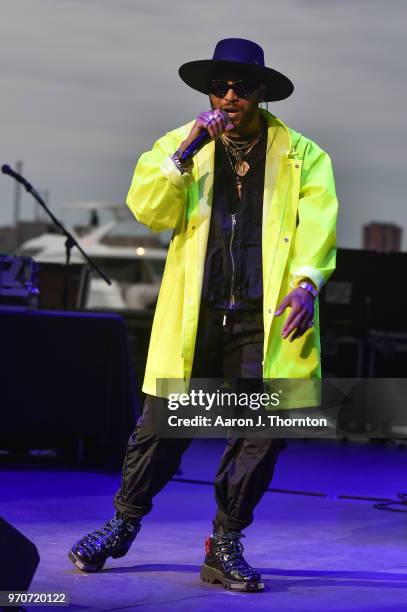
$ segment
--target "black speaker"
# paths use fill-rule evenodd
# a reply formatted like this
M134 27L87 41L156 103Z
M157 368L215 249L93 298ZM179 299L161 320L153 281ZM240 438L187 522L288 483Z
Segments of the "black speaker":
M375 265L369 271L369 294L370 298L369 313L369 325L370 329L388 332L403 333L407 333L407 322L406 318L407 302L407 293L404 286L404 273L407 267L407 253L399 252L394 253L378 253L375 261Z
M403 273L407 266L407 253L390 253L353 249L338 249L336 268L331 278L321 292L320 303L321 334L349 335L355 338L363 338L374 329L386 332L407 333L407 322L405 314L407 307L407 295L402 286Z
M44 310L64 310L64 305L63 301L65 279L65 266L61 264L46 262L40 262L38 265L39 308ZM83 264L74 263L69 265L69 285L67 299L67 308L71 310L80 309L85 307L87 301L89 289L90 277L88 268Z
M364 337L369 329L368 311L369 305L370 271L374 266L376 252L353 249L338 249L337 255L336 268L332 277L323 289L320 299L320 311L321 331L322 335L329 334L350 335L357 338Z
M38 551L35 545L26 537L4 519L0 517L0 591L27 591L37 568L40 559Z

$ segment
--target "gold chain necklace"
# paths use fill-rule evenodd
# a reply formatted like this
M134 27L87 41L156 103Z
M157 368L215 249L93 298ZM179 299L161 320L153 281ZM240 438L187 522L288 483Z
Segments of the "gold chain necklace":
M235 151L241 151L242 153L248 149L249 149L252 144L255 140L257 138L253 137L248 140L244 141L236 141L232 139L225 134L223 134L222 137L223 142L232 150Z
M239 147L234 141L232 146L231 143L232 139L231 139L225 135L220 136L230 162L236 174L241 177L246 175L250 168L250 164L244 159L252 150L257 144L262 136L264 131L264 126L257 137L251 140L246 144ZM233 165L231 158L231 154L235 159L235 163ZM240 196L240 190L239 192L239 198Z

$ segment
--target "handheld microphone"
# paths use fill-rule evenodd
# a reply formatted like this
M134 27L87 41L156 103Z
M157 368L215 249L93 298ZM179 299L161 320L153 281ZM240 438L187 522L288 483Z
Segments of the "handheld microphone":
M189 158L193 157L211 138L207 130L205 129L197 136L187 148L183 151L179 157L179 159L182 163L186 162Z
M204 129L181 154L179 157L180 162L184 163L190 158L192 158L211 138L211 137L206 129ZM230 121L227 111L222 111L228 121Z

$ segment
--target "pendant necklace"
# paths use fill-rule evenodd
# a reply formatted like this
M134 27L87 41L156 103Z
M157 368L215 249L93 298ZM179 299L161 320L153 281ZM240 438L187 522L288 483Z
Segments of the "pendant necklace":
M242 141L235 141L226 135L222 135L221 139L236 174L240 177L242 177L246 175L250 168L250 164L244 158L248 156L252 150L257 144L262 136L264 129L264 127L255 139L252 139L248 142L242 144ZM235 164L232 163L229 153L235 158Z
M225 146L225 150L233 172L236 174L236 189L238 198L241 199L242 184L241 177L245 175L247 171L247 169L243 174L239 174L236 169L237 164L235 165L234 165L228 150Z
M239 160L241 161L236 162L235 167L236 172L239 176L243 176L247 173L250 168L250 166L248 162L244 160Z
M252 150L257 144L262 136L264 129L264 127L256 138L251 140L247 143L241 144L242 141L235 142L230 138L225 135L222 135L221 139L228 157L232 169L236 176L236 189L239 200L241 199L242 185L241 177L244 177L250 169L250 165L246 159L244 159ZM234 162L232 159L233 156Z

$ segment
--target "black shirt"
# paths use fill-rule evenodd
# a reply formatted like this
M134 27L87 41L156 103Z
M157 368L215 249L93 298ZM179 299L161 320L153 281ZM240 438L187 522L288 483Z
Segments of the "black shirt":
M267 127L265 123L262 137L246 158L251 167L245 176L241 177L242 187L241 198L237 197L236 174L233 170L224 146L220 139L215 144L215 165L214 188L211 218L205 262L202 295L202 301L212 307L224 309L241 309L262 311L263 292L262 271L262 221L265 163L267 140Z

